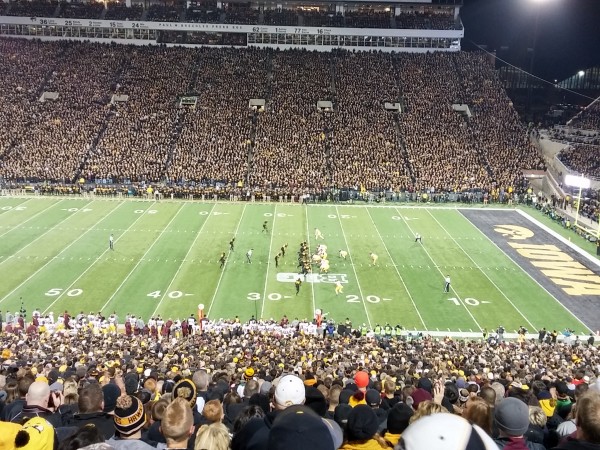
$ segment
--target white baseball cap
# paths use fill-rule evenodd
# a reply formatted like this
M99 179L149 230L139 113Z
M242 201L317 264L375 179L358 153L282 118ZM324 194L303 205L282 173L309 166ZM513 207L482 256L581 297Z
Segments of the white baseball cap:
M486 432L477 425L472 425L464 418L448 413L439 413L423 417L414 422L402 433L400 444L400 450L419 450L423 449L432 450L497 450L498 446Z
M300 405L304 403L305 399L305 387L303 381L298 377L294 375L285 375L278 382L274 395L274 399L276 404L284 408L293 405Z

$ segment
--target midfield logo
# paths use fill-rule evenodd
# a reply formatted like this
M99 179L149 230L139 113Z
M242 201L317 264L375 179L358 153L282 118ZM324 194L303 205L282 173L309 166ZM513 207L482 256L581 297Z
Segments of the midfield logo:
M349 282L348 279L347 274L308 274L305 279L303 275L296 273L277 273L277 281L289 283L294 283L299 277L303 282L314 283L327 283L334 284L338 281L343 284L347 284Z

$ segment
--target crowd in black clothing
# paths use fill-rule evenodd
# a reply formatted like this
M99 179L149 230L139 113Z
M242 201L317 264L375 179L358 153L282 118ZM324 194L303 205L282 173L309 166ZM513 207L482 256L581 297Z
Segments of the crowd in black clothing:
M58 1L39 1L35 0L31 1L25 0L20 0L22 1L11 2L6 14L10 16L40 17L53 17L58 5Z
M564 165L568 168L589 177L600 178L600 146L587 144L573 144L559 152L557 156Z
M151 318L153 330L138 329L138 317L135 333L99 332L79 322L89 317L82 313L73 318L65 312L60 325L51 335L48 326L25 322L26 332L13 321L0 337L0 416L3 421L18 424L10 427L3 423L3 438L9 443L24 423L41 418L53 428L62 448L84 448L89 444L105 442L103 449L136 448L163 448L170 435L164 409L181 397L192 410L194 424L191 443L187 440L177 448L245 449L264 448L275 435L284 441L291 433L278 433L279 416L288 407L319 419L305 428L320 437L317 449L342 450L393 448L413 449L432 448L422 433L418 446L413 439L417 422L448 437L453 431L447 420L460 428L470 423L485 443L484 449L509 448L550 449L597 449L600 442L587 421L596 423L600 398L597 378L600 356L592 334L585 342L556 340L544 327L534 338L521 335L516 343L501 339L452 340L418 336L352 332L352 324L346 322L343 334L325 331L325 323L291 320L284 316L280 321L203 320L203 327L181 328L182 321ZM225 446L206 443L204 434L213 423L224 429ZM94 423L93 438L81 436L82 427ZM320 434L320 419L337 432ZM65 445L75 437L83 440L75 447ZM39 444L37 450L53 449ZM134 415L138 408L147 414ZM286 448L295 448L288 439ZM103 321L94 316L93 323Z
M121 3L111 2L107 2L107 9L104 18L106 20L140 20L142 17L144 11L142 6L138 5L133 5L129 8Z
M396 29L423 29L446 30L455 29L457 25L451 10L440 12L402 11L397 15L392 11L369 9L348 10L344 13L333 10L308 10L279 8L275 10L268 9L263 11L263 17L261 21L259 8L249 6L239 6L234 3L225 8L218 8L215 2L192 2L185 11L185 22L238 24L252 24L288 26L332 27ZM57 17L77 19L101 19L105 4L99 3L24 1L11 2L8 14L14 16L43 17L55 17L57 6L60 6ZM181 10L176 7L154 3L144 7L139 4L134 4L129 7L120 3L108 2L104 20L141 20L146 7L147 13L144 19L148 21L177 22L182 20ZM0 14L2 14L4 3L0 3Z
M522 169L544 169L543 163L484 55L461 53L395 54L335 52L279 51L255 49L197 49L3 40L0 44L3 85L0 115L4 120L0 139L1 177L6 181L49 181L59 183L104 180L114 183L169 183L252 189L284 189L289 196L331 188L344 188L393 191L447 191L481 190L520 185ZM179 107L180 98L189 94L197 98L195 109ZM452 104L468 104L471 117L454 112ZM401 104L402 113L385 111L384 102ZM250 99L265 99L265 108L249 109ZM57 100L37 101L44 92L58 92ZM318 101L332 102L322 109L317 108Z

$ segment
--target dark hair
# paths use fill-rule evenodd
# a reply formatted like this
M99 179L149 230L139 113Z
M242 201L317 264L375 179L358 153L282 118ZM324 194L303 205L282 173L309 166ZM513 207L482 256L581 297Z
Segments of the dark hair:
M240 431L251 419L256 418L260 418L264 417L265 413L261 407L257 405L250 405L242 410L238 415L233 424L233 432L234 434Z
M80 428L77 432L64 440L59 444L58 450L76 450L89 445L98 443L102 443L105 441L103 436L97 427L93 424L86 424Z

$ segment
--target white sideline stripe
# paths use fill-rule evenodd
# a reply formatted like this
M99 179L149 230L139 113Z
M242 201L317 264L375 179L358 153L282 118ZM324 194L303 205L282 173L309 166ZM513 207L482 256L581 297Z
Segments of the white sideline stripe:
M372 329L372 325L368 311L365 302L363 292L361 288L359 280L358 275L354 266L352 256L353 252L349 248L348 242L346 238L345 231L344 231L339 212L337 204L335 207L336 211L336 215L338 219L344 240L346 249L348 249L348 255L350 259L356 280L360 294L362 304L367 318L369 329Z
M188 249L184 258L180 263L178 268L168 285L156 307L154 311L150 317L154 317L163 301L170 291L172 285L179 274L184 263L195 244L210 216L216 205L213 205L206 219L201 226L196 234L194 240ZM171 220L163 230L166 230L173 221L178 214L182 211L186 204L184 203L177 212ZM153 247L155 243L159 241L163 233L161 233L154 242L148 250L148 251Z
M471 318L480 330L483 329L473 315L451 284L450 288L456 296L458 300L463 306ZM443 279L446 275L444 274L431 256L427 249L423 245L423 249L428 257L432 262L434 266L442 276ZM414 236L415 234L408 222L402 219L413 235Z
M216 298L227 264L229 261L229 257L231 254L231 250L228 250L228 254L225 263L225 265L222 269L216 286L207 312L206 317L210 317L210 314ZM247 205L245 204L239 219L238 223L234 232L234 238L237 237L238 233Z
M307 205L305 203L304 214L305 212L306 222L307 242L309 250L309 254L310 252L311 246L310 237L309 222L308 217L309 215ZM316 304L314 287L314 283L310 283L311 287L312 303L312 314L315 314L316 308Z
M106 248L104 252L97 257L69 286L59 294L59 296L42 312L45 313L62 297L64 293L68 292L76 282L96 264L110 249ZM131 227L146 214L147 209L135 219L125 232L115 239L114 242L118 242L127 231ZM111 213L115 211L118 207L112 210ZM120 203L119 206L125 203Z
M427 330L427 327L419 311L415 302L398 269L396 264L394 262L393 266L404 288L408 295L419 318L425 330ZM374 221L368 209L367 208L367 212L372 223L378 234L380 239L383 244L388 256L393 263L394 260Z
M500 293L512 306L517 312L533 329L537 329L534 325L516 306L502 290L489 276L485 270L474 261L474 260L464 249L452 236L446 229L430 211L428 211L429 214L444 231L455 243L468 258L472 261L475 266L492 284ZM479 228L475 226L475 228L480 232Z
M59 256L63 253L68 249L91 230L91 229L81 234L78 238L74 240L53 257L49 258L48 262L42 266L32 274L0 300L0 304L3 302L11 295L28 282ZM104 216L103 220L115 211L119 206L118 204L117 207L113 208L108 214ZM68 217L71 217L81 211L82 207L81 209ZM93 201L91 201L84 206L91 205Z
M533 217L526 212L519 209L515 210L520 214L539 227L566 245L586 259L591 262L597 267L600 268L600 260L591 255L583 250L575 244L570 241Z
M17 255L25 249L44 236L57 228L61 224L72 217L73 214L67 216L62 220L58 222L52 227L42 234L38 236L31 241L23 247L19 249L13 254L8 256L4 261L0 262L0 264L12 258ZM60 203L65 200L61 200L61 201L54 203L47 207L42 210L33 216L23 222L16 227L10 229L4 233L0 235L1 238L5 235L18 228L21 228L24 224L38 216L54 206L58 205ZM78 209L80 210L73 212L75 213L79 212L82 208ZM85 205L84 207L89 205L91 202Z
M277 204L275 204L273 212L273 220L271 230L270 242L268 256L267 261L267 265L265 279L263 294L261 309L261 319L264 315L264 311L266 302L266 296L268 281L269 271L271 263L271 257L273 238L275 227L275 222L277 215L276 211L277 209ZM260 318L254 318L257 320Z

